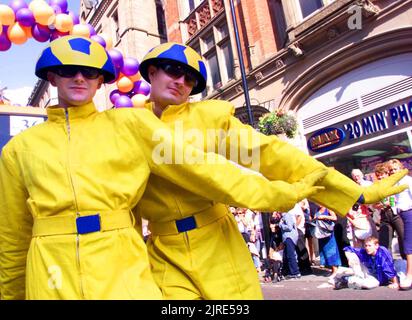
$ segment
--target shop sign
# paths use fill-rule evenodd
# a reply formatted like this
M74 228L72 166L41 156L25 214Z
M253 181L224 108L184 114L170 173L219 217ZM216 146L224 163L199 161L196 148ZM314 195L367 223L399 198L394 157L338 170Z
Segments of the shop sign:
M325 128L316 132L309 138L308 143L308 147L311 151L318 152L323 152L334 149L340 145L344 141L345 137L345 133L342 129L338 128Z
M312 134L307 141L309 150L315 153L325 152L333 149L341 145L349 145L356 142L368 139L372 137L378 136L384 133L410 126L412 123L412 100L395 106L386 106L357 116L343 122L338 123L331 128L324 128Z

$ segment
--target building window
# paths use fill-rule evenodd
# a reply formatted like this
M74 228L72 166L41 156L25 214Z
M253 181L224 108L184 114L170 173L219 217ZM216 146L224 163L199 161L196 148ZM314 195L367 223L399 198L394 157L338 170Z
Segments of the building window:
M302 18L306 18L306 17L322 7L324 5L323 4L322 0L299 0L299 4L301 9Z
M182 8L183 18L185 18L201 4L201 3L206 0L187 0L181 2Z
M301 18L302 20L306 18L321 8L335 1L336 0L296 0L297 2L297 6L299 7L300 11Z
M116 41L117 43L120 39L120 35L119 24L118 10L116 9L113 14L112 16L115 32L116 37Z
M166 28L165 15L163 6L161 2L157 0L156 3L156 10L158 26L158 31L159 35L164 37L165 39L167 36L167 32Z
M233 54L230 41L229 32L226 20L221 19L213 25L209 26L202 35L192 42L189 45L201 55L206 65L208 75L207 88L202 94L202 98L221 87L229 81L234 78L234 71Z

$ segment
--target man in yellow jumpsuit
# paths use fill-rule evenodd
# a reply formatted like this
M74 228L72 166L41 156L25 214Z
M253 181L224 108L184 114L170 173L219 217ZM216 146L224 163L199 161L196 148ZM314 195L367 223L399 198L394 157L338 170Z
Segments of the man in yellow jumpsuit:
M142 217L148 220L151 237L148 242L149 257L154 277L162 291L164 298L171 299L261 299L262 295L257 274L248 250L238 230L235 220L225 206L168 181L156 174L152 174L137 210ZM144 57L140 65L140 72L143 78L151 84L150 101L144 105L185 139L207 150L221 151L227 158L251 169L258 171L270 180L280 180L291 183L299 180L315 170L325 166L292 146L272 136L259 135L252 127L243 124L234 117L234 108L232 104L219 100L209 100L193 103L188 102L188 96L204 91L206 84L206 68L200 56L191 48L177 43L165 43L154 48ZM359 199L371 203L382 197L383 193L400 191L390 188L395 181L387 181L380 185L375 185L369 188L362 188L347 177L334 170L329 170L327 176L321 183L326 189L309 197L313 201L326 206L343 215ZM256 156L242 158L238 154L252 154ZM178 227L184 223L188 227Z
M87 38L68 36L53 41L43 52L36 65L36 75L57 87L59 105L47 108L48 120L17 135L3 148L0 160L0 292L3 299L161 299L162 294L152 277L145 244L134 227L134 218L131 213L143 194L148 178L151 173L202 197L225 203L265 210L291 207L297 201L323 188L312 186L327 173L322 169L295 183L273 182L259 175L248 174L217 154L208 154L187 144L177 143L169 128L147 110L130 108L114 109L98 113L92 101L96 91L102 83L114 80L115 74L112 62L102 46ZM162 162L161 154L155 154L160 144L174 152L172 157ZM200 160L191 164L176 158L180 154L189 154Z

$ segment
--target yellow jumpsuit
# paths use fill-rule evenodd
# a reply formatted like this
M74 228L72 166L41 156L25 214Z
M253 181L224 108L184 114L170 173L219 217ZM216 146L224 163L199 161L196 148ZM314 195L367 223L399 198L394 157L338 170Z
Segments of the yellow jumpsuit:
M161 299L162 295L151 274L146 247L140 235L135 231L132 211L143 194L150 173L163 177L184 188L221 202L254 207L270 208L276 207L275 196L282 194L286 206L292 205L295 199L287 194L292 192L283 182L275 183L256 175L245 174L238 168L226 161L216 164L167 164L155 161L154 152L159 144L159 139L153 139L154 129L164 130L168 128L149 111L140 109L119 109L98 113L93 103L67 109L59 108L47 109L48 121L28 129L15 137L3 148L0 160L0 290L3 299ZM189 145L182 147L174 143L174 138L165 134L160 141L173 150L206 155ZM89 218L97 219L101 226L94 220L93 231L83 229ZM213 154L207 156L218 161L218 156Z
M148 242L149 257L154 277L166 299L262 299L262 294L257 273L246 245L238 230L237 225L233 217L224 206L182 188L155 174L150 176L144 195L139 203L137 212L148 221L152 235ZM201 102L167 106L160 119L174 129L182 128L185 133L193 129L206 131L212 129L221 129L230 136L252 132L252 127L243 124L233 116L234 108L230 103L219 100L210 100ZM239 149L247 150L260 149L260 164L259 171L270 180L280 180L295 182L314 170L324 165L274 136L259 135L259 141L241 144L247 140L238 139ZM350 179L335 170L330 170L322 184L327 188L311 199L343 215L356 201L362 192L359 186ZM201 213L216 216L209 223L200 228L178 233L173 228L174 221ZM208 144L217 140L207 139L201 142L206 151L214 148ZM153 110L153 104L149 102L145 104L146 109ZM229 151L231 141L228 137L225 142ZM221 131L217 131L216 135L221 135ZM225 156L231 156L228 151ZM185 137L190 140L191 135Z

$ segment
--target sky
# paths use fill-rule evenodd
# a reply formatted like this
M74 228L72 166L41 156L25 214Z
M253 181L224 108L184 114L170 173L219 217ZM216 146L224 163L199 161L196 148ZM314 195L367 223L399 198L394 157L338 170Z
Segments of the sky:
M42 51L47 45L47 43L40 43L32 38L22 45L17 45L13 44L11 48L5 52L0 50L0 89L7 87L8 89L4 92L6 97L14 103L20 105L26 105L29 97L38 79L34 73L35 64ZM68 0L69 9L77 13L79 12L80 0ZM0 4L9 4L10 0L0 0ZM31 0L26 0L26 4L30 4Z

